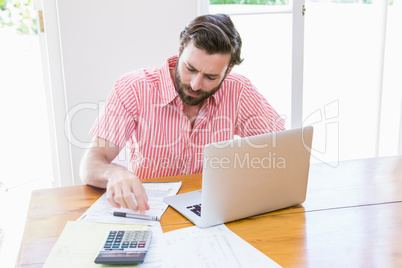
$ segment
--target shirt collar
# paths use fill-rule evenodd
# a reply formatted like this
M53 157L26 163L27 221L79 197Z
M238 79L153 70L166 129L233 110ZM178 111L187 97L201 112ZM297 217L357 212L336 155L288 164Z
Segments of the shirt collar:
M170 70L175 68L178 57L179 56L172 56L171 58L170 56L162 66L159 73L160 79L160 90L162 99L162 103L160 103L164 106L171 102L176 98L179 97L178 94L175 89L174 83L171 76L170 71Z

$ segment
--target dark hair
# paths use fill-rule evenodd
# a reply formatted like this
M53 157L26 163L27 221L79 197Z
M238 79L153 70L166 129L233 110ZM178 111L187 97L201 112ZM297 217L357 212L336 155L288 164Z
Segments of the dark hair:
M242 40L233 23L229 16L224 14L209 14L196 17L180 34L180 50L180 55L186 45L191 41L193 41L194 46L205 51L209 54L214 54L218 53L222 54L231 53L231 58L229 64L229 69L235 65L239 65L243 60L240 56L241 52Z

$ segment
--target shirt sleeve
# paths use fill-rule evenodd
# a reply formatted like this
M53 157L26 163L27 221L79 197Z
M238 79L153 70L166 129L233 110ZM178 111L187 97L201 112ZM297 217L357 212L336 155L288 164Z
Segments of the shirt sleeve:
M90 131L91 135L100 137L122 148L124 148L127 142L131 137L137 126L138 103L133 89L133 85L128 76L125 76L116 81L113 89L93 126Z
M238 121L237 119L235 134L244 137L258 135L270 132L275 132L283 130L285 122L268 102L257 90L251 83L245 86L239 100Z

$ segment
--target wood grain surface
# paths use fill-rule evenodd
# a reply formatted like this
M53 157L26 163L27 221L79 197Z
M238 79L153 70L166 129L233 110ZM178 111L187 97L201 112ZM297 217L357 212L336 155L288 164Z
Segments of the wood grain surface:
M399 243L402 239L402 169L402 156L394 157L363 159L327 164L311 164L307 200L301 205L225 224L230 229L252 245L284 267L402 267L402 248ZM83 185L77 186L37 190L32 195L18 262L18 267L42 267L63 229L67 221L77 220L106 190ZM166 232L194 225L173 209L169 207L160 221L163 231ZM183 185L179 193L200 189L202 184L201 174L149 179L143 182L183 181Z

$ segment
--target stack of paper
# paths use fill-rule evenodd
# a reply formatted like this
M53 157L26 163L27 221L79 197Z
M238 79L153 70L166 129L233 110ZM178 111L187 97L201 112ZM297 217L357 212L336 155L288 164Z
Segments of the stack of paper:
M164 267L171 268L200 267L198 268L217 267L229 267L233 268L248 267L281 267L271 259L262 253L228 229L224 224L207 228L191 227L165 233L163 235L164 242L166 243L165 256L163 260Z
M78 221L111 223L134 224L138 224L151 225L155 224L155 221L140 220L129 218L125 218L113 216L113 211L128 212L133 214L138 213L131 210L122 208L120 209L113 208L106 198L106 192L78 219ZM170 182L166 183L143 183L145 189L148 197L148 201L150 208L144 215L161 217L166 210L168 206L163 200L164 197L175 195L179 190L181 186L182 182Z
M153 268L162 267L166 268L209 267L280 267L279 265L246 242L231 231L224 224L213 227L207 228L190 227L162 234L160 226L158 222L152 229L153 235L151 246L146 256L144 263L139 265L140 268ZM49 268L58 267L73 267L77 268L82 267L102 267L102 265L93 263L107 232L111 230L144 230L149 226L139 225L105 224L101 223L81 222L68 222L57 242L50 254L44 266ZM138 267L135 265L126 265L123 267Z
M72 267L76 268L83 267L112 267L112 265L95 264L94 260L107 233L111 230L143 230L151 227L153 234L151 244L144 262L138 266L144 268L154 268L165 267L169 268L200 267L280 267L279 265L246 242L227 228L224 224L208 228L189 227L163 234L159 221L147 221L113 216L114 209L107 201L104 194L76 222L68 222L46 261L45 267ZM176 194L181 186L181 182L177 183L144 183L148 196L151 209L147 214L161 216L168 206L162 201L165 196ZM137 267L137 265L124 265L124 267Z
M111 267L107 265L95 264L94 261L103 242L107 234L111 230L144 230L148 229L148 225L116 224L110 224L85 222L70 221L66 225L63 231L51 252L45 263L44 268L68 268L75 267L73 268L107 267ZM160 238L162 234L161 228L158 222L152 229L153 235L152 242L144 262L141 267L161 267L162 257L160 253L163 250L164 246L159 243ZM137 267L137 265L124 265L124 267Z

